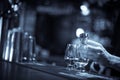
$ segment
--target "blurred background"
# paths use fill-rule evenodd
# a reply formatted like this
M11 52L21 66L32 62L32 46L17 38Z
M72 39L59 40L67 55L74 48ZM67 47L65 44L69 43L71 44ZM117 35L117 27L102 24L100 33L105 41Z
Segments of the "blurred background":
M35 35L36 39L36 42L39 47L49 51L50 55L60 55L60 56L64 55L65 47L66 49L66 44L70 43L77 37L76 33L77 29L81 29L85 30L85 32L89 33L89 38L90 38L104 45L103 46L112 51L114 47L117 50L118 47L116 43L119 43L118 40L120 38L115 36L120 34L114 34L118 31L115 31L116 27L116 26L120 26L117 23L118 20L119 10L120 1L118 0L35 0L37 1L31 0L22 0L22 8L23 13L22 13L24 17L23 25L24 30L29 32L34 35ZM118 30L120 28L118 27L117 27ZM119 55L117 52L116 55Z
M19 25L24 31L28 32L34 36L35 36L36 44L37 44L36 48L37 54L38 52L38 60L42 58L39 57L40 55L43 59L41 60L48 59L48 61L57 62L52 64L54 64L55 65L58 61L60 66L64 64L62 62L64 57L66 46L69 43L75 42L77 37L77 30L78 32L78 33L83 30L89 34L89 38L96 41L101 43L110 53L115 55L120 56L120 28L119 30L120 24L119 25L120 19L120 0L21 0L19 4L19 9L18 13L20 14L20 21ZM0 14L4 16L5 11L9 9L9 3L12 3L12 1L20 1L18 0L3 0L5 1L0 1ZM1 25L0 28L1 32L2 32ZM14 5L14 8L16 11L17 7L16 9ZM0 26L1 24L2 26L2 22L0 22ZM16 24L14 23L13 23L11 24ZM10 27L8 28L13 28L11 27ZM5 4L6 6L3 5Z

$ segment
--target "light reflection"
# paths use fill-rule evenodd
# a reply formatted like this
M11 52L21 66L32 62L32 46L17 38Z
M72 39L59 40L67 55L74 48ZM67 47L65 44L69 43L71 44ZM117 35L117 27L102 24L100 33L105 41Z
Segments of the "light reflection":
M6 43L6 46L4 50L3 58L6 60L8 60L9 56L9 52L10 48L9 49L10 43L9 41L11 36L11 31L8 31L8 34L7 39L8 39Z
M1 42L1 38L2 26L2 20L3 20L1 16L0 21L0 40Z
M13 56L13 52L14 42L15 34L13 34L12 36L11 43L12 41L10 52L10 56L9 60L11 63Z
M82 28L78 28L76 31L76 35L78 38L80 34L84 33L84 30Z
M90 11L87 6L88 5L81 5L80 8L82 12L81 11L82 15L86 16L89 15Z
M11 63L13 56L13 46L10 51L10 55L9 58L10 56L9 60Z
M16 4L14 5L12 5L12 8L15 10L13 11L18 11L18 5Z
M5 60L9 60L8 59L9 54L8 56L9 53L9 46L7 46L6 49L6 54L3 56L5 56Z

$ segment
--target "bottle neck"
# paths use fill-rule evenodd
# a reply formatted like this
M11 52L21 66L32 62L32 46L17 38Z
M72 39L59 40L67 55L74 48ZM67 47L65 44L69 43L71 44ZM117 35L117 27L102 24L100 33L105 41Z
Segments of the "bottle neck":
M87 37L85 38L80 38L80 40L82 44L86 44L87 43L86 40L87 42Z

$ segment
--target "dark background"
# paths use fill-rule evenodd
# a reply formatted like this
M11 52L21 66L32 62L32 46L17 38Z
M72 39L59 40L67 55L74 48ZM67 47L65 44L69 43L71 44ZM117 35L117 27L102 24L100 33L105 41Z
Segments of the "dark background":
M73 42L76 38L76 30L79 28L81 28L85 30L85 32L89 33L89 38L101 43L111 54L120 55L119 51L120 49L120 44L119 37L120 33L119 29L120 15L120 1L118 0L21 0L20 2L22 3L19 8L20 12L18 13L23 16L22 17L20 25L22 25L23 30L28 32L35 36L37 45L41 48L46 50L49 51L50 55L59 55L64 56L64 54L66 47L67 44ZM0 1L0 13L2 17L10 7L11 7L9 2L6 0L2 1ZM87 5L87 7L90 12L88 15L84 15L81 13L82 11L79 7L83 5ZM18 0L11 0L9 1L14 1L10 4L17 4L15 2L20 1Z
M119 9L120 1L118 0L38 0L36 1L32 0L26 1L28 0L23 0L25 3L27 7L26 9L32 10L34 12L35 10L35 17L34 28L34 33L36 37L36 42L42 47L50 51L51 54L56 55L64 55L65 47L66 49L66 44L71 43L76 37L75 33L77 28L83 28L86 32L90 33L90 38L99 42L104 45L104 46L109 52L110 50L111 54L119 55ZM85 4L83 3L87 3L89 5L88 7L90 11L90 14L86 16L85 16L81 14L80 5ZM42 10L42 8L45 8L45 10Z

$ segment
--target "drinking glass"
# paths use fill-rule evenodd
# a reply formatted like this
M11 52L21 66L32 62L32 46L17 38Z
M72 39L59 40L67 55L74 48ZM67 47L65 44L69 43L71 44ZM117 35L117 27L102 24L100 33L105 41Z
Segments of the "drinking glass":
M35 61L36 59L35 46L35 38L27 32L24 32L22 36L22 41L21 45L22 43L21 49L22 47L21 56L21 62L26 63L24 62L30 63Z
M20 45L21 40L21 36L22 34L21 30L15 28L13 29L8 31L7 37L4 47L3 55L3 59L10 62L19 62L20 61L20 57L19 57L21 49L20 50L21 44Z
M67 63L67 69L69 70L73 70L74 68L75 54L77 50L77 48L76 44L68 44L66 49L64 58L66 63Z
M86 54L88 51L87 50L87 46L85 45L80 44L78 45L77 46L77 50L75 54L74 53L75 57L75 63L74 61L75 68L78 72L78 74L82 72L86 72L85 67L88 63L89 61L90 60L86 58Z

